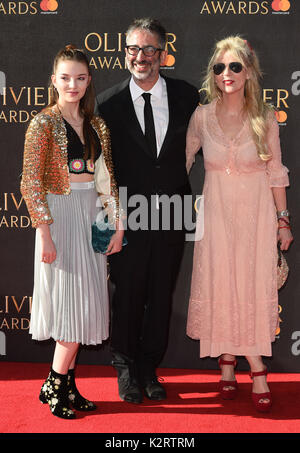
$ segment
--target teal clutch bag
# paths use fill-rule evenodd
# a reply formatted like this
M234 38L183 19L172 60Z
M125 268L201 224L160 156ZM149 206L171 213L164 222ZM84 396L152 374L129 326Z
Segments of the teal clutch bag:
M115 232L115 229L113 225L109 223L108 216L98 216L97 220L92 225L92 246L95 252L105 254L107 251L108 246L110 242L111 238ZM127 240L124 235L122 245L124 246L128 244Z

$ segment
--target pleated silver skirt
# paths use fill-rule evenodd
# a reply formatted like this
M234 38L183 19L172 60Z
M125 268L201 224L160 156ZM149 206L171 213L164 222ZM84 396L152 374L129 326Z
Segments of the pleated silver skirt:
M96 205L97 197L93 182L85 183L71 183L71 195L65 195L48 194L47 199L50 211L54 221L50 226L51 235L57 251L57 259L51 264L41 262L41 247L40 234L36 231L34 282L30 330L33 339L44 340L51 338L62 341L96 345L108 338L109 326L109 319L107 273L107 263L106 256L94 252L91 243L91 227L99 209Z

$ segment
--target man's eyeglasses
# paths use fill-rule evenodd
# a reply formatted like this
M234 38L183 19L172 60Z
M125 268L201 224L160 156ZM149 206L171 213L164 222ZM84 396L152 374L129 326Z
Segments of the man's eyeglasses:
M164 50L160 48L156 48L152 46L138 47L139 46L127 45L129 46L125 46L129 54L133 56L137 56L140 50L142 51L144 55L150 57L154 56L157 51L161 51Z

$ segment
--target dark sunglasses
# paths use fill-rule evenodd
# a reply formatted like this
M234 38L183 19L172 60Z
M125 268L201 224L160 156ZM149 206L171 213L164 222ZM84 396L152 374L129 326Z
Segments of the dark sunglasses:
M243 65L239 62L232 62L228 65L230 69L230 70L234 72L235 73L239 73L242 71L243 67ZM226 65L223 63L218 63L213 66L213 71L215 75L220 75L225 69Z

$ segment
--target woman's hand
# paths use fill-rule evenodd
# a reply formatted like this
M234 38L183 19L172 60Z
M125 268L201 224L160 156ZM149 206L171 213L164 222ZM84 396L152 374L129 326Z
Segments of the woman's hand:
M289 227L289 223L286 221L279 219L278 240L280 243L280 249L283 250L288 250L288 249L290 245L293 240L293 236Z
M41 261L50 264L56 259L56 249L51 236L50 229L48 224L42 224L37 227L37 231L39 232L41 239Z
M278 219L278 240L280 243L280 250L288 250L290 245L293 240L293 237L290 228L290 220L288 216L280 216ZM272 191L277 212L281 212L287 210L286 191L285 187L272 187Z

